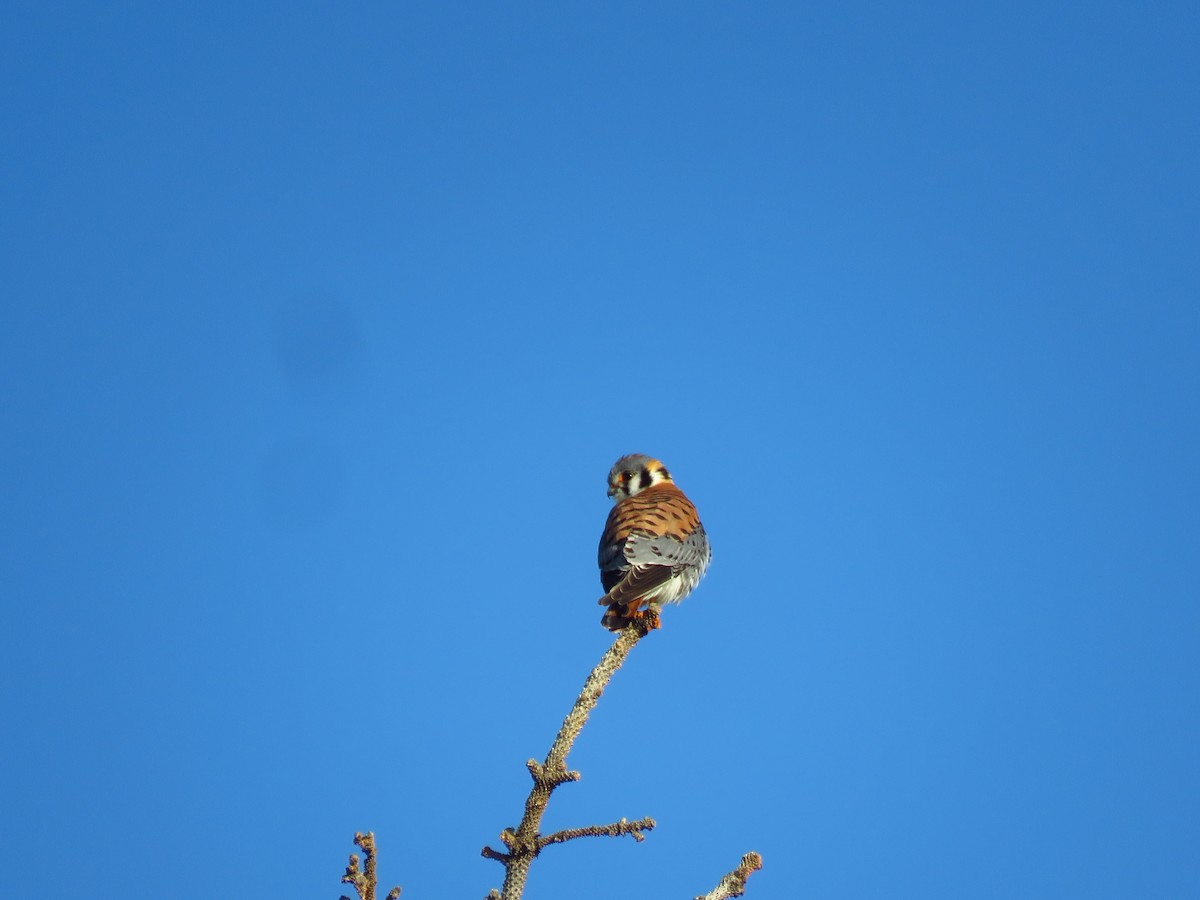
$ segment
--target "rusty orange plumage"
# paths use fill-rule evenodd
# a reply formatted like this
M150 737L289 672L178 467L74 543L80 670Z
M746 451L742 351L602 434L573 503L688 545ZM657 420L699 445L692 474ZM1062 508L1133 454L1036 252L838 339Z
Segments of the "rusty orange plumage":
M609 472L609 495L617 500L609 515L600 540L598 559L602 584L606 592L599 603L608 607L601 621L606 627L617 632L649 610L658 610L664 603L679 602L695 588L709 565L712 553L699 514L687 496L675 485L672 476L660 461L638 453L620 458Z

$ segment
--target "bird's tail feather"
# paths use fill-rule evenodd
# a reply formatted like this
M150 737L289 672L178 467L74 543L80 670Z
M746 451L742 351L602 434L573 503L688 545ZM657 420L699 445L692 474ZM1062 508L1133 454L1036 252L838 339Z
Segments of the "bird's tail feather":
M637 615L638 611L643 604L641 597L627 602L615 602L609 605L601 620L602 624L611 631L620 631L629 625Z

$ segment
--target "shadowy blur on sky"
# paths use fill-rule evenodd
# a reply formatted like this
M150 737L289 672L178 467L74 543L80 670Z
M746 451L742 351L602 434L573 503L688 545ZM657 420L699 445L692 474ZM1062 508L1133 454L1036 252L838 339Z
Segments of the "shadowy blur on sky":
M526 898L690 897L705 892L751 848L766 857L748 898L1177 897L1200 895L1200 474L1200 12L1194 4L350 4L12 4L0 29L2 378L0 895L167 896L335 897L355 829L377 832L382 878L413 898L483 896L503 872L478 851L519 818L529 775L610 636L600 628L595 546L608 506L603 478L617 455L639 451L663 458L702 512L716 555L708 578L618 674L570 759L584 779L555 794L548 830L653 815L660 825L643 844L598 838L549 849L535 864Z

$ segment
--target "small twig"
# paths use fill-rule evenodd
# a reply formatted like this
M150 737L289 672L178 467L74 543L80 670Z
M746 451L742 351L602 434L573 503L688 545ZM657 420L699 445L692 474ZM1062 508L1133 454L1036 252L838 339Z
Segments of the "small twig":
M510 854L494 850L490 846L485 846L482 851L481 855L486 858L493 859L506 864L510 858Z
M643 832L653 830L656 824L653 818L647 817L630 823L623 817L619 822L604 826L589 826L581 828L563 830L550 835L538 838L537 843L539 850L551 844L562 843L579 837L596 836L620 836L628 834L634 837L635 841L640 842L644 840Z
M353 885L360 900L375 900L377 885L376 860L376 850L373 832L355 834L354 843L363 851L365 859L362 869L359 868L359 858L357 854L350 854L349 861L341 881ZM401 893L401 887L392 887L384 900L397 900ZM351 900L344 894L339 900Z
M717 886L706 895L698 896L694 900L725 900L743 896L746 886L746 881L751 873L762 868L763 862L761 855L751 850L742 859L740 864L737 868L723 876Z

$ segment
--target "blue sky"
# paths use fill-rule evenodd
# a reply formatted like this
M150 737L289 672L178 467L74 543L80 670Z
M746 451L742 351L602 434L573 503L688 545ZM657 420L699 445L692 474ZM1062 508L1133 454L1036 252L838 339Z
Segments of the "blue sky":
M658 455L701 509L716 554L708 578L619 673L570 759L584 779L556 794L544 825L554 829L653 815L660 825L643 843L596 839L549 849L535 864L527 898L690 897L706 891L751 848L766 857L747 897L1179 897L1200 894L1200 588L1200 121L1199 14L1194 4L206 4L13 4L0 31L3 463L0 895L27 896L46 882L84 897L334 897L355 829L377 832L383 878L415 897L483 896L503 872L478 851L519 818L530 756L541 756L609 636L600 628L595 546L607 509L604 474L621 453Z

